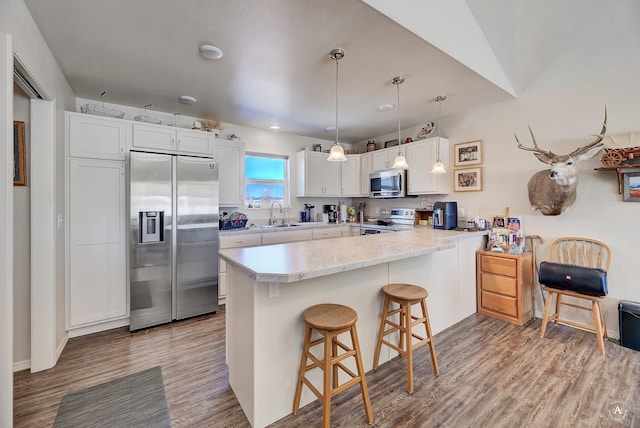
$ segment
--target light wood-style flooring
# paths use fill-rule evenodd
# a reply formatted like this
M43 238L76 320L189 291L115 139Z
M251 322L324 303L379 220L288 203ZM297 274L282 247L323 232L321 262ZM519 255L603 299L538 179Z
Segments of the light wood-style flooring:
M415 392L411 396L406 393L405 360L399 357L368 373L367 378L375 420L372 427L640 427L640 353L609 342L605 343L606 357L599 356L594 334L561 325L549 325L544 340L539 337L540 320L536 319L522 328L479 314L475 314L434 337L440 370L439 376L434 376L427 346L420 348L415 355ZM123 328L69 340L55 368L31 375L27 370L14 373L14 427L46 427L52 425L61 399L67 393L158 365L162 367L168 405L173 427L249 427L248 422L228 384L228 373L225 363L224 309L220 313L158 327L132 334ZM367 427L358 386L352 388L333 398L331 413L332 427ZM320 403L316 401L299 410L298 415L290 415L275 423L274 427L307 427L320 426L322 418Z

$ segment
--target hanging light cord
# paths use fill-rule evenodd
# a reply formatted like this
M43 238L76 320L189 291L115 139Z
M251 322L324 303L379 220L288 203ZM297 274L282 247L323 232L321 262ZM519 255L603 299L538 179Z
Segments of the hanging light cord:
M336 80L335 101L336 105L335 109L336 113L335 123L336 131L336 143L339 143L338 112L338 87L339 65L339 59L342 57L337 52L335 56L336 66Z
M399 153L401 152L400 147L402 143L401 138L401 126L400 105L400 92L399 88L401 81L398 81L398 83L396 83L397 91L397 103L398 123L398 135Z
M441 113L441 106L443 101L446 100L446 96L440 95L438 96L437 96L435 100L439 103L438 126L438 139L436 147L437 151L437 162L441 162L440 159L440 143L441 131L440 127Z

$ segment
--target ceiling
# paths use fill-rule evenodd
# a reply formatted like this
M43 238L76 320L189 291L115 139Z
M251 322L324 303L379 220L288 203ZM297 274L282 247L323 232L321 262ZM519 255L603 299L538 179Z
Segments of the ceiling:
M396 103L397 92L390 79L401 74L406 80L400 87L402 128L409 128L437 119L438 105L434 100L439 94L448 96L442 107L443 117L460 114L479 107L508 100L537 85L553 83L557 75L569 74L583 61L593 62L593 48L620 34L588 31L596 20L617 29L601 6L607 0L572 0L559 12L568 14L569 19L546 16L539 2L457 0L444 7L433 0L404 0L401 9L386 0L194 0L179 2L171 0L24 0L77 97L97 100L105 90L105 102L141 108L148 103L156 110L264 129L277 123L283 132L330 140L336 135L325 128L335 126L336 67L328 52L338 46L347 52L339 64L339 129L341 142L357 142L397 131L397 111L380 112L377 106ZM222 60L210 61L198 54L200 44L216 44L224 53ZM634 15L625 10L609 12L617 20L636 21L638 8L631 0L611 3L628 5ZM625 34L625 48L637 48L637 21ZM178 97L187 94L199 100L193 105L180 104ZM453 33L457 25L468 29ZM577 45L576 54L567 58ZM553 6L553 0L543 0Z

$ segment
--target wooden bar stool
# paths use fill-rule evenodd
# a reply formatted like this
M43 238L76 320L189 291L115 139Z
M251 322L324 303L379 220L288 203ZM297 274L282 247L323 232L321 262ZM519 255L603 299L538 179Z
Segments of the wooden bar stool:
M305 310L303 316L306 323L306 330L293 407L293 414L298 413L303 383L322 401L323 409L323 427L330 427L330 398L355 384L359 383L363 400L364 408L368 422L373 422L373 418L356 329L357 313L352 309L346 306L335 304L319 304ZM306 377L306 373L315 368L323 369L323 385L321 393ZM322 359L318 358L309 350L317 345L323 345L324 349ZM348 346L338 339L338 335L350 332L352 347ZM343 364L344 360L351 357L355 358L356 373ZM350 377L348 381L339 386L339 372L339 368ZM311 341L313 330L323 337ZM307 365L308 359L312 362Z
M393 283L382 287L385 295L383 310L374 358L373 366L375 370L378 366L381 349L383 343L406 357L407 367L408 393L413 394L413 352L418 348L424 345L429 345L433 369L437 376L439 371L426 303L428 293L426 289L415 285L399 283ZM400 333L398 346L384 339L386 336L397 331ZM411 310L412 306L419 303L423 312L421 317L413 316ZM424 323L426 336L422 336L414 332L414 327ZM390 310L390 303L396 303L400 307ZM395 322L392 317L399 313L399 323ZM413 338L418 340L415 344ZM387 324L390 328L386 329Z

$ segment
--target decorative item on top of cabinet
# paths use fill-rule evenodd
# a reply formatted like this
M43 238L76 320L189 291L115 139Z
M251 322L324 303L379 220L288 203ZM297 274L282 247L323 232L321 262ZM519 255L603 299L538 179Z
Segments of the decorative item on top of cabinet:
M531 177L528 183L528 193L531 206L533 210L538 210L544 215L554 216L562 213L575 202L577 191L577 173L576 164L581 161L592 158L599 153L603 146L602 142L607 128L607 110L605 106L604 120L601 131L592 142L575 150L567 155L558 155L550 151L546 151L539 148L532 131L530 131L534 147L523 146L519 141L516 134L517 147L526 151L532 151L541 162L551 165L551 169L539 171Z
M532 253L517 255L494 253L486 251L476 251L477 273L477 307L479 313L487 315L522 326L534 318L534 286Z

